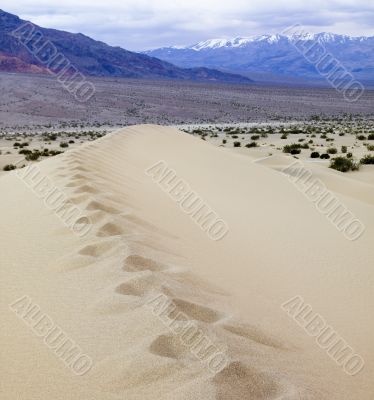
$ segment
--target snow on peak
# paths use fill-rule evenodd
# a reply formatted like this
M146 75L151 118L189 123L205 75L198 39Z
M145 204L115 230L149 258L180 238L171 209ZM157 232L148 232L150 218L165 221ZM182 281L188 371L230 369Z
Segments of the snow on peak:
M197 51L205 49L214 49L222 47L226 47L228 45L228 41L225 39L210 39L212 40L207 40L196 44L191 47L190 48Z
M205 49L229 48L242 47L249 43L259 41L266 41L269 43L276 43L283 37L280 35L263 35L259 36L239 37L229 39L225 39L221 38L208 40L200 42L187 48L192 49L198 51Z
M200 42L188 47L184 47L182 48L198 51L210 49L229 48L237 48L244 47L250 43L257 42L261 43L276 44L283 40L290 42L294 42L302 40L308 41L311 40L327 43L344 43L348 41L361 41L365 40L365 37L354 37L323 32L317 34L301 31L297 32L297 30L293 33L285 34L260 35L256 35L245 37L238 37L229 39L223 38L212 39Z

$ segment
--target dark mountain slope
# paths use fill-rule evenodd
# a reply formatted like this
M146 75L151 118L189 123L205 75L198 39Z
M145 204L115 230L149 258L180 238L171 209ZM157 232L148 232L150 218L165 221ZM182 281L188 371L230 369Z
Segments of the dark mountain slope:
M76 34L52 29L47 29L36 26L36 29L42 33L43 39L52 42L59 51L81 72L86 75L105 77L117 77L159 79L173 79L241 83L250 83L250 79L235 74L225 73L207 68L183 68L177 67L170 63L153 57L125 50L119 47L113 47L99 41L94 40L80 33ZM0 70L10 72L25 72L48 73L47 68L32 55L28 51L11 33L26 22L16 16L0 10Z

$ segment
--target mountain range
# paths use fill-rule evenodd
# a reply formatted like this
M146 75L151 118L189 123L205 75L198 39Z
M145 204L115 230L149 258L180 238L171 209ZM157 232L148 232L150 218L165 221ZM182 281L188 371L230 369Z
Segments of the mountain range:
M332 55L349 71L359 80L374 82L374 37L354 37L329 33L307 34L275 35L268 35L241 37L230 39L213 39L204 41L188 46L177 46L167 47L146 51L145 54L156 57L182 67L200 67L217 68L221 70L233 72L256 78L261 75L269 77L294 77L308 79L322 79L315 68L295 47L295 43L305 42L306 48L316 42L322 44L328 53Z
M118 77L142 79L172 79L237 83L251 83L250 79L242 76L204 67L179 67L151 56L130 51L117 47L113 47L99 41L94 40L80 33L76 34L52 29L47 29L34 25L37 31L41 32L44 41L49 41L82 73L89 76L108 77ZM0 10L0 71L31 73L48 73L48 69L31 54L11 33L27 22L12 14Z

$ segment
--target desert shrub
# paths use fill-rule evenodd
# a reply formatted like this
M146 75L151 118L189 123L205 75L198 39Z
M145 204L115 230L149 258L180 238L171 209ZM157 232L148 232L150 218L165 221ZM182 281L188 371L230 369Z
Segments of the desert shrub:
M226 138L225 140L224 138L222 141L223 144L226 144L227 142Z
M238 136L237 135L233 135L232 138L234 139L238 139Z
M241 147L241 142L237 141L236 140L233 144L234 147Z
M74 140L70 140L69 143L69 144L73 144L76 142ZM214 135L211 137L216 137L219 135Z
M343 153L347 153L347 146L341 146L341 152Z
M283 151L284 153L295 154L300 154L301 150L301 145L297 143L292 144L286 145L283 147Z
M359 135L358 134L357 139L362 141L367 139L365 135Z
M359 169L359 165L351 159L350 159L343 157L337 157L333 159L332 159L330 163L330 168L334 169L338 171L343 172L354 171Z
M320 157L320 153L318 152L312 152L310 157L313 158L319 158Z
M374 151L374 145L369 145L368 143L367 148L369 151Z
M370 133L367 138L369 140L374 140L374 133Z
M27 149L23 149L19 151L19 154L27 155L32 153L32 151Z
M285 134L282 134L280 138L283 139L287 139L288 135L287 137L287 134L283 133Z
M347 159L348 158L352 158L353 156L354 155L350 152L346 154Z
M362 159L361 157L360 163L363 164L369 165L369 164L373 165L374 163L374 156L367 154L369 155L365 155Z
M330 155L326 153L322 153L324 154L321 154L320 158L323 159L330 159Z
M16 169L16 166L12 164L7 164L9 165L6 165L3 167L3 171L11 171Z
M337 152L338 152L336 148L329 148L328 150L327 148L327 153L331 155L332 154L337 154Z
M245 145L246 148L251 148L258 147L258 144L256 142L252 142Z
M25 159L28 161L34 161L38 160L41 154L37 151L38 152L29 153L31 154L26 155Z
M60 145L61 148L65 148L69 147L69 144L65 142L61 142Z
M260 139L260 135L252 135L251 138L251 140L255 141L259 139Z
M62 151L52 150L50 150L49 153L50 156L55 156L63 153Z

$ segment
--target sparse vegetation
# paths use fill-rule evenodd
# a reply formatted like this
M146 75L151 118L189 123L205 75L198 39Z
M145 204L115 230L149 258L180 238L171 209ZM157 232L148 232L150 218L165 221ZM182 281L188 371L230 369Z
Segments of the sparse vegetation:
M258 144L256 142L252 142L245 145L246 148L251 148L258 147Z
M369 165L373 165L374 163L374 155L368 155L370 154L366 155L362 158L361 157L360 163L362 164Z
M359 169L359 164L350 159L343 157L337 157L333 159L332 159L330 163L330 168L334 169L341 172L345 172L354 171Z
M3 171L11 171L16 169L16 166L12 164L7 164L9 165L6 165L3 167Z
M302 145L298 143L295 143L293 144L286 145L283 147L283 151L284 153L288 153L293 155L298 154L302 153L301 152Z

